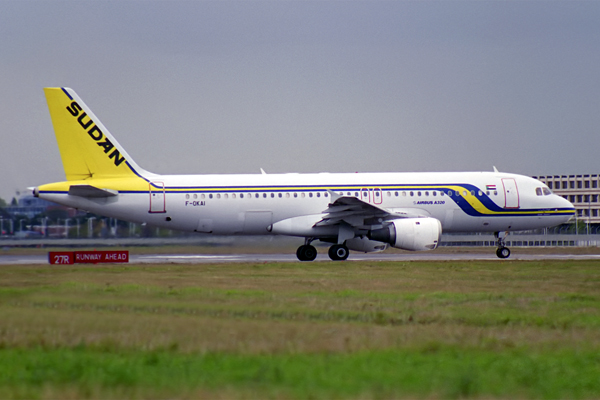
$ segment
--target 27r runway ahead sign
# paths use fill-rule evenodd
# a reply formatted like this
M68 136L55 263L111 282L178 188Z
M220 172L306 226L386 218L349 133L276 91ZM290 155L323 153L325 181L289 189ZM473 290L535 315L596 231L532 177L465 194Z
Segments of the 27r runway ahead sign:
M58 264L66 264L66 265L78 263L96 264L101 263L129 263L129 251L76 251L74 252L48 252L49 263L53 265Z

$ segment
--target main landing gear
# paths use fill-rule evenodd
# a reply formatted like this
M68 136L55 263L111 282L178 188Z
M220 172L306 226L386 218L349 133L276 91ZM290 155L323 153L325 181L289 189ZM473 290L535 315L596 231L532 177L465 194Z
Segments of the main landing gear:
M309 244L305 244L305 245L300 246L297 250L296 254L298 259L301 261L312 261L316 258L317 254L317 251L315 247Z
M328 254L331 260L338 261L342 261L347 259L349 255L349 250L345 245L341 244L334 244L336 245L332 245L329 249Z
M315 247L311 245L312 239L307 239L305 244L299 247L296 252L297 258L301 261L314 261L317 255L317 251ZM333 244L329 249L328 254L331 260L338 261L342 261L347 259L349 255L349 249L343 244Z
M505 246L505 238L508 233L509 232L505 232L501 237L499 233L500 232L495 232L494 234L497 240L497 246L496 254L498 258L504 259L509 257L511 253L509 248Z

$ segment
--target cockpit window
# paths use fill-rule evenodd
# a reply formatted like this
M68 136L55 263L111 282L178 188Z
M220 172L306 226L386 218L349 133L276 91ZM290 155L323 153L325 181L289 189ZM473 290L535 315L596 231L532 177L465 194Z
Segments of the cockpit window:
M535 189L537 197L538 196L547 196L552 194L552 193L549 188L545 187L539 187Z

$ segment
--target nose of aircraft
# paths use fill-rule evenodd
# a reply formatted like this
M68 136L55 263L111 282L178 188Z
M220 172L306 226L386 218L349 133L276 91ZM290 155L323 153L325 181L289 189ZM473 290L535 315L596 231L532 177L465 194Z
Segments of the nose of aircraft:
M564 215L564 219L563 223L567 222L575 215L576 211L574 206L571 202L564 198L560 196L554 194L555 198L553 202L556 204L556 208L565 211Z

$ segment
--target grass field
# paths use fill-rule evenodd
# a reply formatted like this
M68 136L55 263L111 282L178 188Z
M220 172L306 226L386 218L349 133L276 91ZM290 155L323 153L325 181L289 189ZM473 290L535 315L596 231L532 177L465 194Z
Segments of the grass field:
M600 398L600 261L532 261L450 262L348 262L193 265L11 266L0 267L0 398L323 398Z

